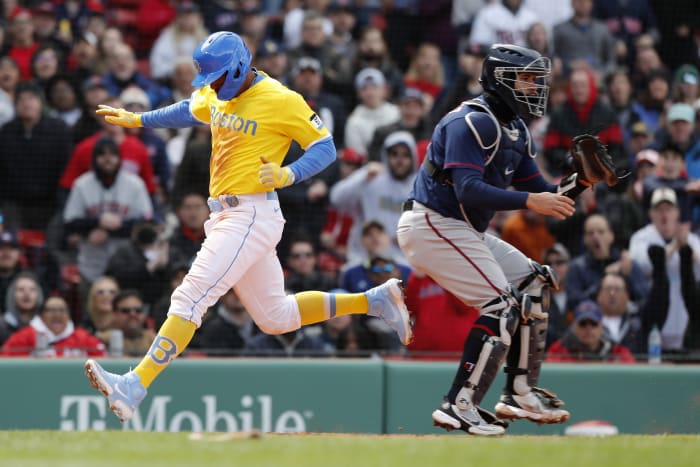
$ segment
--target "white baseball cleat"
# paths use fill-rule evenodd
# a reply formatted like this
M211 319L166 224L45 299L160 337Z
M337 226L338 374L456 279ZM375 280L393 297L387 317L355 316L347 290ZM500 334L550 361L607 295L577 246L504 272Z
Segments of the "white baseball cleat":
M432 413L432 417L434 426L438 426L450 431L454 429L459 429L464 431L469 434L484 436L497 436L505 433L505 428L502 423L498 424L489 423L482 417L477 407L471 404L467 410L461 410L446 400L443 400L440 406Z

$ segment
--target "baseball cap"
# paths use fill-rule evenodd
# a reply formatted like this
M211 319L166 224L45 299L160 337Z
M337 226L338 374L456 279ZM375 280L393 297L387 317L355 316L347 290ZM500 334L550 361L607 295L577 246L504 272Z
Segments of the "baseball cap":
M419 89L411 87L405 87L399 98L399 102L407 100L416 100L423 104L423 93Z
M200 12L198 5L193 2L189 1L184 1L180 3L179 3L176 9L177 13L196 13Z
M315 58L307 56L303 56L298 59L293 69L292 74L296 75L300 72L306 70L311 70L316 73L320 73L322 68L320 61Z
M92 46L96 46L98 42L98 40L95 34L90 31L84 31L78 38L78 40L82 40Z
M544 256L545 258L551 254L555 254L559 255L562 259L569 260L570 258L570 254L567 248L562 244L560 243L556 243L550 247L546 249Z
M641 135L650 136L652 132L648 125L641 121L637 121L639 122L634 123L631 128L631 134L634 135Z
M55 13L53 3L45 1L36 5L32 10L32 14L36 16L37 15L51 16L53 17Z
M689 104L683 103L675 103L668 109L667 118L667 122L672 122L681 120L693 124L695 121L695 114L693 108Z
M598 323L602 322L603 316L602 312L598 304L591 300L584 300L575 307L574 314L574 323L577 323L586 319L588 319Z
M260 44L256 52L256 56L259 58L264 58L272 55L284 53L284 49L282 45L278 42L274 40L270 39L266 39Z
M14 21L18 19L27 19L27 20L31 19L32 15L31 11L23 7L17 6L9 13L8 17L10 21Z
M0 233L0 246L9 246L18 247L19 243L17 235L11 231L4 231Z
M120 99L125 107L129 105L135 104L139 105L147 111L151 109L151 104L150 100L148 96L144 90L138 87L134 86L128 86L120 95Z
M93 75L84 81L82 85L82 89L84 92L92 89L96 87L100 87L104 89L108 89L107 88L102 77L97 75Z
M680 67L677 71L675 77L675 81L681 83L696 85L699 83L700 73L696 67L690 64L685 64Z
M362 154L350 147L347 147L340 151L339 156L340 160L348 163L360 165L364 163L366 159L366 155Z
M667 202L677 206L677 197L675 192L673 189L666 187L662 187L654 190L651 199L651 207L655 207L663 202Z
M635 159L637 165L642 164L640 163L646 162L654 166L658 165L659 154L657 150L651 149L645 149L638 152Z
M361 89L369 85L382 86L386 84L386 80L384 75L379 69L373 68L364 68L356 74L355 82L355 86L357 89Z

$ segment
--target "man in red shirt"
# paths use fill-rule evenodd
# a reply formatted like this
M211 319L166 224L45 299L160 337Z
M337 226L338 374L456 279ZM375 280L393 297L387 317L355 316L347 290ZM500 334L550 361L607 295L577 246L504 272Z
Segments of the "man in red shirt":
M59 187L69 192L76 178L92 169L93 149L97 141L104 137L108 137L116 141L119 146L123 169L127 171L140 176L143 180L150 195L154 194L157 188L154 178L152 164L146 147L138 138L128 135L122 127L106 124L103 117L99 115L98 119L102 126L102 130L80 142L75 148L59 182ZM103 103L107 105L121 107L121 102L116 98L110 98Z
M15 7L9 15L9 34L11 41L10 46L6 53L15 60L19 67L21 80L25 81L32 79L31 68L31 60L33 55L39 46L39 43L34 40L34 27L32 21L32 16L30 11L20 7Z

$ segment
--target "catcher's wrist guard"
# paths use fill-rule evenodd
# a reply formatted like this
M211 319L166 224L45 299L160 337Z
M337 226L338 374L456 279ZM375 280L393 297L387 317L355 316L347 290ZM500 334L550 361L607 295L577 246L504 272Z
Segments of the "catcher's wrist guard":
M579 179L578 173L574 172L561 180L556 192L575 200L577 196L581 193L586 189L592 186L583 182Z

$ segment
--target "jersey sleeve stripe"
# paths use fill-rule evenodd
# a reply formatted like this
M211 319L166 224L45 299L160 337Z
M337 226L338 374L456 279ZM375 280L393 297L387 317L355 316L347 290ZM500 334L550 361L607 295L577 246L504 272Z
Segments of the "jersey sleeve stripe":
M445 169L446 168L454 168L459 167L474 168L478 170L483 172L485 168L476 164L466 163L452 162L454 163L448 163L444 164Z

